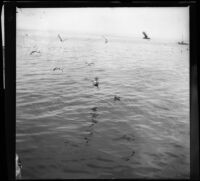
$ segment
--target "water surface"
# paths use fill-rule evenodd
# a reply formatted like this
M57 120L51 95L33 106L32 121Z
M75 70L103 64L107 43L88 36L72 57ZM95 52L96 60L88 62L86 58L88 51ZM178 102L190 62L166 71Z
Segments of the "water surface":
M17 34L17 91L16 150L21 158L23 166L22 177L26 179L79 178L189 178L190 171L189 134L189 52L187 46L181 46L175 43L143 40L118 37L108 37L108 43L100 36L75 36L63 34L68 40L60 42L56 34L45 34L41 32L25 31L19 30ZM95 77L99 77L99 89L91 85ZM114 95L120 96L120 101L114 101ZM61 67L63 71L59 70L53 71L54 67ZM41 52L30 54L34 50Z

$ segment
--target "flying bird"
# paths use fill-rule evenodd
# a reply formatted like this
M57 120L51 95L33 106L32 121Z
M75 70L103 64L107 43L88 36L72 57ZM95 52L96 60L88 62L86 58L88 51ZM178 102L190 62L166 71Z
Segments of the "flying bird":
M144 36L143 39L150 39L145 32L142 32Z
M98 77L95 77L95 80L93 81L93 85L97 87L98 89L99 84Z
M63 73L63 69L59 68L60 67L55 67L54 69L53 67L53 71L57 70L61 70Z
M31 52L30 55L32 55L34 53L40 53L40 51L37 51L35 50Z
M58 36L58 37L61 42L65 41L66 40L68 39L62 39L59 33Z
M104 36L103 37L105 41L105 43L108 43L108 39Z

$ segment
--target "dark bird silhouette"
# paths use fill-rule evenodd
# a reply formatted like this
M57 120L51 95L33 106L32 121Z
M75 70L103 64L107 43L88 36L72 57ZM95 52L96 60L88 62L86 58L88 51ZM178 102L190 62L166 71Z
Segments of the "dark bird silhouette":
M92 61L91 63L85 62L88 66L94 65L94 63Z
M99 85L98 77L95 77L95 80L93 81L93 85L97 87L98 89Z
M144 36L143 39L150 39L145 32L142 32Z
M114 101L120 101L120 97L118 96L114 96Z
M133 136L128 135L124 135L118 138L113 139L113 140L118 141L124 140L129 141L134 141L135 140Z
M85 138L87 144L89 141L89 139L87 138Z
M108 39L104 36L103 37L105 41L105 43L108 43Z
M66 40L68 39L62 39L59 33L58 36L58 37L61 42L65 41Z
M30 55L32 55L34 53L40 53L40 51L37 51L35 50L31 52Z
M94 111L97 111L97 107L94 107L90 110Z
M55 67L53 70L53 71L58 70L59 70L63 71L64 70L58 67Z
M63 41L60 35L58 33L58 37L61 42Z

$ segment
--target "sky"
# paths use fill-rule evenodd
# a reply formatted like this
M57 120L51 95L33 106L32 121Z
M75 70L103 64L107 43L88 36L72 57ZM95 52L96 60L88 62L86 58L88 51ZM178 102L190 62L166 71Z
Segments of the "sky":
M152 8L146 7L137 7L133 8L129 7L130 8L23 8L17 9L17 29L28 29L45 30L65 31L81 33L89 33L102 34L115 35L135 37L142 37L142 32L144 31L152 38L164 39L181 40L189 41L189 7L167 7L169 8L159 7Z

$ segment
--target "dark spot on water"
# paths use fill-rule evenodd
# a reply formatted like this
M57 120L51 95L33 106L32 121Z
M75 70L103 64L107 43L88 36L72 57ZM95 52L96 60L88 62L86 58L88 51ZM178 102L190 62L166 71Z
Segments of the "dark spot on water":
M93 86L96 86L98 89L99 85L99 80L98 82L99 78L97 77L96 76L93 82Z
M97 107L94 107L90 109L93 111L97 111Z
M114 96L114 101L120 101L120 97L118 96Z
M129 161L131 158L132 157L135 155L135 151L132 151L130 155L124 158L125 161Z
M125 161L129 161L131 159L129 157L124 159Z
M39 51L33 50L35 51L31 51L30 54L31 55L36 53L40 53L40 51Z
M92 127L96 124L93 123L88 127Z
M131 156L134 156L135 155L135 151L132 151Z
M60 67L57 67L53 68L53 71L60 70L63 72L63 68L62 70Z
M132 136L126 135L124 135L118 138L117 138L112 139L116 141L125 140L130 141L134 141L136 139Z
M89 66L94 65L94 62L90 62L89 64L89 62L85 62L85 64Z
M93 124L94 123L98 123L98 121L94 119L92 119Z

